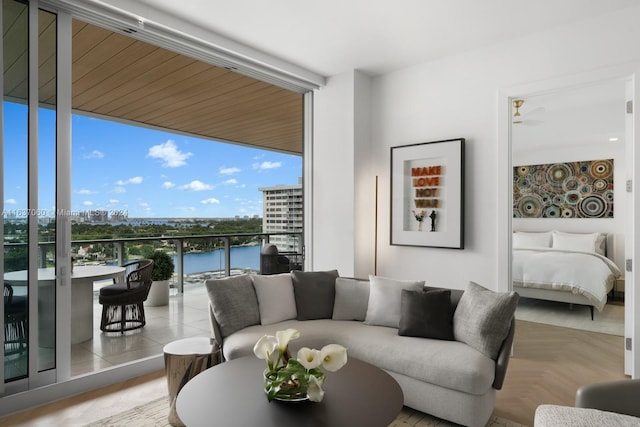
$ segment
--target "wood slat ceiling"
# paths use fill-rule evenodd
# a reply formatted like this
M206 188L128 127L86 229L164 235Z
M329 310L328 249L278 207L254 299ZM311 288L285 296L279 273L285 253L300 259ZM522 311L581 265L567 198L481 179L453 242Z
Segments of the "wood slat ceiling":
M74 20L72 34L72 108L77 112L132 122L215 140L232 142L302 155L303 121L303 95L133 39L93 25ZM55 100L55 52L55 26L41 18L40 31L41 45L47 46L40 55L40 102L52 104ZM15 99L26 99L26 52L24 48L9 52L10 64L5 60L5 96ZM5 12L5 36L21 37L25 30L20 27L19 10L9 17ZM24 42L13 46L25 46Z

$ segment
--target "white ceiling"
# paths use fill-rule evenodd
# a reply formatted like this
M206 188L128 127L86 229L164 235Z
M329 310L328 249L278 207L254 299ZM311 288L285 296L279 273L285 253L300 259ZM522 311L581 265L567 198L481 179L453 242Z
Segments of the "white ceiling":
M352 0L137 0L129 4L156 9L208 30L324 76L329 76L356 69L375 75L445 56L455 54L611 12L619 9L639 5L636 0ZM115 0L103 0L103 2L126 7L126 2Z

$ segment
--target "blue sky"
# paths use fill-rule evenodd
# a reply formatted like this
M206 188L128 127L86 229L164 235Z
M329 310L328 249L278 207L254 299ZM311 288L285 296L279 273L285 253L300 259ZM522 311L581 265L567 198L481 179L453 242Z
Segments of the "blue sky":
M79 211L99 209L116 211L123 210L131 217L225 217L262 215L262 193L257 188L285 184L296 184L302 172L303 157L190 137L77 115L72 118L72 210ZM5 102L5 185L4 190L5 210L26 208L26 151L23 147L26 140L26 108ZM41 109L40 193L39 208L50 209L54 206L52 141L43 136L54 130L53 114Z

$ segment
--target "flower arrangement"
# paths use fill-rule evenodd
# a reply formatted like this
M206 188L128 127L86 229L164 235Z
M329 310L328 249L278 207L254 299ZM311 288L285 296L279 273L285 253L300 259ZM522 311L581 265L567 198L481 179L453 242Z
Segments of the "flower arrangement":
M319 350L303 347L298 351L296 359L292 358L288 346L291 340L299 338L300 332L295 329L289 329L276 332L275 336L265 335L258 340L254 347L254 354L260 359L266 360L267 366L264 372L265 384L265 390L268 400L308 400L320 403L325 395L322 388L325 378L325 374L321 367L332 372L337 371L347 363L347 352L346 348L337 344L329 344Z

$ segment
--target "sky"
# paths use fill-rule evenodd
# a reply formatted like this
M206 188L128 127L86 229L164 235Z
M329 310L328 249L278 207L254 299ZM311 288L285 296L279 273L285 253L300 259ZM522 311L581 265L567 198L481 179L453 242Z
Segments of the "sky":
M78 115L72 117L72 211L103 210L114 212L124 211L131 218L223 218L239 216L262 216L262 187L297 184L302 172L302 157L298 156L191 137ZM4 206L6 213L27 208L26 181L26 107L5 102L5 153ZM52 135L55 129L55 115L51 112L40 108L39 209L53 210L55 203L55 168L54 145Z

